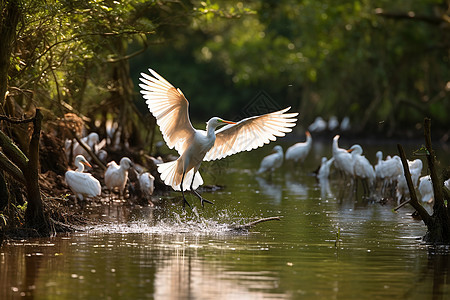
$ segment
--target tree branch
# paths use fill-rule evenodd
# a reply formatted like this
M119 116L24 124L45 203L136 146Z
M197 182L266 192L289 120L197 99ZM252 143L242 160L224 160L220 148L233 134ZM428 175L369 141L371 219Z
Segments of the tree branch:
M0 115L0 121L6 121L13 124L21 124L33 122L34 118L34 117L27 119L19 120L21 119L10 118L4 115Z
M3 150L4 154L15 164L21 169L26 168L28 163L28 159L25 155L14 143L1 129L0 131L0 146Z
M442 187L443 183L440 179L436 171L435 162L435 155L434 151L432 147L431 138L431 121L429 118L425 118L424 123L424 128L425 144L427 151L426 155L428 164L428 167L430 171L430 175L433 187L434 197L434 203L433 208L434 212L445 209L445 205L443 197Z
M4 153L0 151L0 169L4 170L5 171L12 177L22 183L25 184L25 180L24 176L22 172L16 165L12 163Z
M385 12L382 8L379 8L375 9L375 14L386 18L401 20L407 20L424 22L429 24L438 25L439 25L444 22L449 24L448 16L444 15L440 17L429 16L421 15L417 15L415 12L411 11L405 13L403 12L399 13L389 12Z
M230 226L230 229L235 230L246 230L260 223L273 220L277 220L279 221L281 220L280 217L276 216L277 217L270 217L264 218L241 225L234 225Z
M408 187L411 199L409 203L413 206L414 209L416 209L427 227L431 224L432 220L431 216L429 215L427 211L418 201L412 181L407 160L402 146L398 143L397 148L398 148L403 167L404 171L404 175L407 182Z
M72 135L80 145L91 157L102 170L106 170L106 166L100 161L96 154L92 151L91 151L90 147L83 142L74 132L71 132Z

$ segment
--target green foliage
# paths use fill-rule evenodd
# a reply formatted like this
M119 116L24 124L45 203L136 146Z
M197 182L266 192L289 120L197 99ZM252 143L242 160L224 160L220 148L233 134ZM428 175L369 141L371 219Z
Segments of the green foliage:
M340 119L348 115L359 130L391 132L398 128L410 128L421 122L424 116L432 117L436 128L448 126L447 113L450 109L449 92L449 40L446 4L436 0L408 0L399 2L384 0L333 1L293 0L265 1L229 1L219 0L197 1L88 0L78 1L23 1L24 13L14 53L11 57L10 86L33 91L34 98L25 97L18 102L25 109L33 103L47 108L55 115L60 116L67 111L67 104L79 112L94 119L106 109L111 116L128 110L119 104L132 97L142 113L149 114L139 95L137 86L139 74L151 66L181 89L191 102L191 113L194 119L204 120L214 115L233 118L261 90L266 91L281 107L290 105L301 114L301 124L306 127L318 114L326 118L335 115ZM126 85L121 78L126 74L129 57L131 75L135 87L134 94L123 93ZM137 118L128 114L128 120ZM143 55L134 56L146 49Z
M218 70L215 84L226 87L218 94L210 84L202 86L219 100L232 102L223 108L238 108L250 100L248 93L264 89L282 106L289 105L300 111L303 125L308 125L318 114L326 117L337 115L340 119L348 115L359 130L383 131L407 128L412 128L426 116L432 117L437 128L444 128L448 123L445 112L450 110L447 81L450 75L448 50L449 46L446 4L436 0L406 1L396 2L384 0L364 1L295 1L291 0L239 2L238 1L203 1L191 27L185 29L185 39L178 40L179 50L175 49L172 44L161 46L162 50L152 52L152 59L147 61L149 66L164 65L163 69L189 69L193 66L204 65L200 69L211 69ZM194 84L188 80L178 83L185 90L194 89ZM196 98L202 105L209 106L210 98ZM216 100L215 114L224 114ZM170 79L177 76L168 70L166 77ZM200 118L206 117L203 112L193 111ZM184 59L167 59L172 56L182 55ZM203 97L194 93L184 92L188 96ZM224 82L220 72L231 79ZM228 18L234 10L240 13Z

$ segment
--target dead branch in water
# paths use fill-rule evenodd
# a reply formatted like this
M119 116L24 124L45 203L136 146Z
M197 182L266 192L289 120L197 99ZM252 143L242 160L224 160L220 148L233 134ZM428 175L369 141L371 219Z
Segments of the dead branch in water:
M231 225L230 228L232 230L237 230L235 231L243 230L247 230L252 227L260 223L268 221L276 220L280 221L281 220L280 217L276 216L277 217L272 217L262 218L255 221L250 222L242 225Z
M410 203L411 199L407 200L403 202L396 207L395 206L394 211L397 211L398 210L405 205L409 203Z
M431 224L432 220L426 209L419 203L415 190L414 185L412 181L406 156L402 146L399 144L397 144L404 171L404 175L408 186L410 197L409 203L413 206L413 208L417 210L422 219L424 223L428 226Z

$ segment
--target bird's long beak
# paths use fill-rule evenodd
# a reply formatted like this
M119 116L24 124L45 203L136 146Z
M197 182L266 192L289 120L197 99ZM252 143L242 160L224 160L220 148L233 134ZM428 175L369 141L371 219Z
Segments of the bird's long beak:
M83 163L84 165L89 167L92 168L92 166L86 161L81 161L82 165Z
M236 124L236 122L229 121L223 120L221 119L220 121L224 123L231 124Z
M350 153L355 149L348 149L347 152Z

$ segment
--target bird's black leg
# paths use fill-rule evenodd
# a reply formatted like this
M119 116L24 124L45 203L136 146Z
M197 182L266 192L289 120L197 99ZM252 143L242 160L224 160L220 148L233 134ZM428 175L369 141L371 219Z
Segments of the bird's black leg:
M193 189L193 184L195 177L195 172L190 186L190 190L199 198L201 202L201 206L204 207L204 202L211 203L209 204L214 204L214 203L202 197L197 191Z
M183 209L185 209L185 207L186 203L189 207L190 209L191 207L190 205L185 198L183 187L183 183L185 174L185 172L183 172L182 178L180 186L183 198Z

